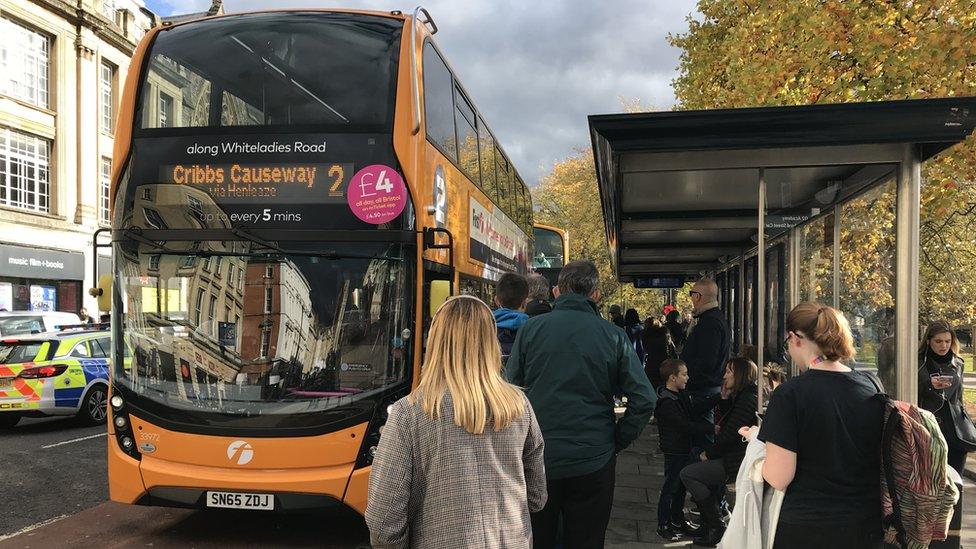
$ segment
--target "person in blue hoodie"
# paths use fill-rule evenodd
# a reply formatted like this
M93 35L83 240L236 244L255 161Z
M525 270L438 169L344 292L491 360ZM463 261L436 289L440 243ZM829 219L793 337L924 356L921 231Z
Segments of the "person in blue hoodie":
M502 353L502 365L506 364L519 329L530 317L524 312L529 290L526 278L516 273L509 272L502 275L496 284L494 301L498 308L493 311L499 341Z

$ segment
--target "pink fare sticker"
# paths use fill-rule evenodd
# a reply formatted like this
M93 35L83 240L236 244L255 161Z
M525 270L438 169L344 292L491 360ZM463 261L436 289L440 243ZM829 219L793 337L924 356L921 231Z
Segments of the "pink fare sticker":
M403 179L395 169L384 165L377 164L365 167L356 173L350 181L347 192L347 198L350 209L360 220L372 224L381 224L390 222L399 216L405 208L407 197L407 193Z

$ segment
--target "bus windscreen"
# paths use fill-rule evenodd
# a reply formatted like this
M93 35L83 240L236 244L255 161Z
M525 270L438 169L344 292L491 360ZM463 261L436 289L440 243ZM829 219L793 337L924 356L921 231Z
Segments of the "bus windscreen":
M125 344L134 350L131 364L117 364L114 381L154 405L186 412L177 416L190 423L258 428L305 427L334 421L341 408L356 410L356 402L371 398L406 379L411 333L409 303L413 289L402 247L396 244L343 244L324 252L319 244L288 243L288 249L271 250L248 241L138 242L128 240L116 245L119 290L126 307Z
M141 129L212 127L324 125L340 128L378 128L390 125L396 69L402 23L394 19L359 14L290 12L227 17L163 30L153 43L141 90L141 99L136 118Z

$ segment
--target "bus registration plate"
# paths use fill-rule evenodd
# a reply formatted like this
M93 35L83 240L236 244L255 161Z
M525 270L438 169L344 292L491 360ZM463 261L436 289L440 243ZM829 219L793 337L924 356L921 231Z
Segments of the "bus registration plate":
M206 506L212 508L227 508L242 509L265 510L274 510L274 496L270 494L258 494L229 492L207 491L207 497Z

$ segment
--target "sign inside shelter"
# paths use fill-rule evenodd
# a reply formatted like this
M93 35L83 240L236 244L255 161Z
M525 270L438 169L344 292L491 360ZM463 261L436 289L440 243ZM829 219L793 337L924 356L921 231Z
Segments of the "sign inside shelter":
M790 215L768 214L765 217L765 228L768 234L778 234L791 229L809 220L811 216L803 214L797 215Z
M680 277L669 277L667 278L639 278L634 280L633 284L635 288L643 289L650 288L681 288L684 284L684 279Z

